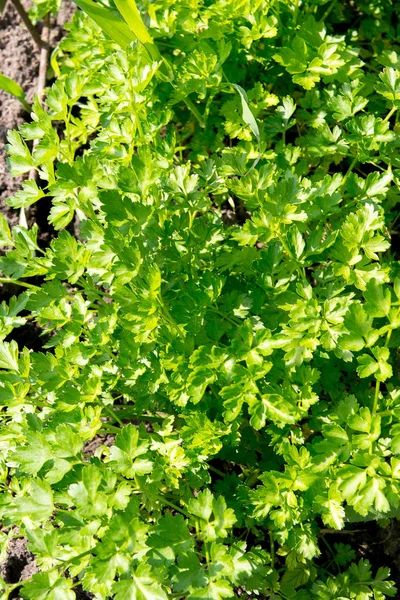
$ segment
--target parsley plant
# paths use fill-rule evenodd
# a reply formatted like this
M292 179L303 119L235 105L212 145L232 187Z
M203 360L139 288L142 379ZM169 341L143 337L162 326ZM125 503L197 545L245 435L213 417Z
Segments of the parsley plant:
M0 222L2 282L18 284L22 292L0 306L0 449L0 506L8 533L0 532L3 556L11 536L24 536L40 571L29 580L3 586L3 600L16 593L29 600L75 600L78 585L99 600L225 599L243 596L289 600L383 599L397 594L387 568L375 569L346 543L331 545L326 563L325 532L349 528L353 522L396 518L400 502L400 400L398 347L400 340L400 273L398 254L400 51L396 43L399 1L340 0L143 0L137 3L154 45L132 42L123 49L84 13L78 11L51 61L57 80L48 91L45 109L35 101L31 121L9 134L9 164L15 177L37 168L40 181L28 180L8 204L24 208L46 197L51 200L50 222L59 233L46 249L37 244L37 226L9 228L3 217ZM43 330L46 345L39 353L18 346L12 332L33 322ZM104 2L113 24L121 0ZM68 228L73 218L79 220L79 237Z

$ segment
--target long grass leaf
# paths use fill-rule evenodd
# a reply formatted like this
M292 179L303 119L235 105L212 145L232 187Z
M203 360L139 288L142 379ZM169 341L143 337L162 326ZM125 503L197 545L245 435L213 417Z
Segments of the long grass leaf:
M125 50L130 43L137 40L137 36L133 33L131 29L121 17L110 10L103 7L90 0L73 0L77 5L100 26L104 33Z
M127 24L140 42L145 46L149 53L151 58L156 61L162 61L162 57L146 27L142 19L136 4L135 0L114 0L119 11Z
M240 97L242 105L242 117L244 121L249 127L256 138L260 145L260 134L257 122L249 106L248 101L247 95L244 89L240 86L236 84L230 84L238 93Z
M247 95L244 89L240 86L236 84L229 84L237 91L240 97L242 106L242 117L244 121L249 127L256 139L258 144L258 157L254 161L250 168L250 170L255 168L261 158L261 138L259 128L256 120L249 106L248 99Z
M30 109L30 105L26 100L25 95L21 87L15 81L0 73L0 88L4 90L5 92L9 93L18 99L27 111L31 110Z

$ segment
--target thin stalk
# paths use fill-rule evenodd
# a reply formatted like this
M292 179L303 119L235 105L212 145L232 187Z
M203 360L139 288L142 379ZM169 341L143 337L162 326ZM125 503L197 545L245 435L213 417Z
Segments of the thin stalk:
M124 425L124 424L113 410L107 406L104 406L105 410L119 425L123 427Z
M380 385L380 381L377 380L376 382L374 398L372 410L372 415L375 416L377 412L378 408L379 399ZM389 329L387 333L385 344L385 347L388 347L391 338L392 330L393 329ZM371 447L371 452L372 450L372 445Z
M39 287L35 285L24 282L17 280L11 279L13 278L0 277L0 283L5 283L18 285L25 288L32 289L36 291L40 291L40 287Z
M161 311L168 324L172 325L176 330L178 334L181 339L185 339L186 335L186 333L184 329L178 324L172 316L169 310L163 302L161 298L159 298L158 301Z
M121 428L117 427L107 424L107 426L101 428L98 432L100 434L117 434L121 432Z
M208 542L204 542L205 554L206 561L207 565L208 570L210 566L210 559L209 546Z
M320 20L320 21L324 21L330 14L334 8L338 1L339 0L333 0L327 9L322 16Z
M377 415L383 418L383 417L392 416L393 414L393 410L387 410L385 411L381 411L377 413Z
M297 22L299 11L300 0L296 0L295 3L294 11L293 16L293 23L296 27L297 23Z
M147 422L163 422L166 417L150 415L138 415L133 413L131 407L114 407L113 412L114 416L121 416L121 418L128 418L134 420L142 421ZM117 417L115 419L119 422ZM111 415L111 411L110 412Z
M345 175L342 183L344 183L346 182L354 167L358 161L358 157L356 155L352 161Z
M39 67L38 80L36 92L39 102L42 103L44 91L46 84L46 78L49 50L50 28L49 14L47 15L43 26L40 48L41 48L39 60ZM37 176L37 172L36 168L32 168L29 173L29 179L35 179ZM33 142L33 149L40 142L36 138ZM19 2L19 0L11 0L14 2Z
M205 128L205 123L203 118L201 114L193 102L187 97L184 100L184 101L186 105L192 113L197 119L199 123L200 127Z
M11 1L19 15L32 37L35 42L39 48L43 48L43 42L37 30L31 21L28 15L22 5L20 0L11 0Z
M374 398L372 410L372 415L375 416L377 412L379 399L380 386L380 382L378 379L376 382Z
M362 533L367 531L367 529L342 530L330 529L325 528L321 528L319 531L319 535L322 536L329 534L336 535L351 535L359 533Z
M397 106L393 106L392 108L387 115L383 121L383 122L387 122L397 110Z
M226 474L221 471L210 465L208 465L208 469L212 471L218 475L224 478L226 477Z
M152 493L147 490L142 489L141 492L146 495L152 497L157 500L162 504L166 506L168 506L179 512L188 518L192 517L189 513L175 504L169 501L164 498L162 498L157 495Z
M335 553L332 548L331 546L325 538L324 536L321 536L322 541L323 541L332 557L332 559L329 563L330 565L333 561L335 563L337 567L339 572L341 572L341 570L340 566L335 559Z
M216 314L217 314L222 318L227 321L232 325L236 327L240 326L241 321L239 319L235 320L237 318L229 316L223 313L217 309L211 306L210 305L209 310L210 310Z
M276 567L275 566L275 544L273 535L272 531L269 531L270 550L271 562L272 568Z

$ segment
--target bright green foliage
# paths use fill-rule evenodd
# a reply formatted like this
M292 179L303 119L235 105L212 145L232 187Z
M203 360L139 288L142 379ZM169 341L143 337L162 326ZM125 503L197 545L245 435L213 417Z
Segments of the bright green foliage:
M1 514L9 533L0 538L4 550L17 525L42 570L18 588L23 599L74 599L77 582L97 599L225 599L247 593L251 597L299 600L382 599L397 594L387 569L375 570L352 549L346 536L327 553L323 529L340 530L357 521L396 518L400 508L400 390L399 385L400 293L398 210L400 177L398 108L400 59L393 45L399 2L343 2L269 0L143 0L137 4L150 37L142 43L111 39L86 15L78 11L51 62L57 79L48 92L45 108L34 102L32 120L9 134L9 166L16 177L36 168L40 185L28 180L8 204L24 208L46 197L51 201L49 220L59 233L43 251L36 228L10 227L0 219L2 281L18 282L22 293L0 306ZM11 340L14 328L22 332L33 321L45 332L43 352L32 352ZM120 0L96 7L102 18L109 11L109 23L120 21L128 7ZM79 236L72 236L70 222L79 219ZM162 71L155 48L165 60ZM87 443L98 436L95 450Z
M29 104L26 100L24 92L17 82L9 78L0 72L0 88L16 97L21 103L28 112L30 108Z

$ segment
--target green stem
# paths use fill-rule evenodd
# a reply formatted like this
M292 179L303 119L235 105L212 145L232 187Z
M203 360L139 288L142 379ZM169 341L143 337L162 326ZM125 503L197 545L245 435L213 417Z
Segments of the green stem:
M68 164L72 165L74 160L74 153L72 148L72 144L70 132L70 125L71 113L72 107L68 107L67 113L65 121L65 132L67 141L68 151Z
M24 282L10 278L0 277L0 283L5 283L18 285L25 288L32 289L36 291L40 291L40 287Z
M393 415L393 411L391 410L387 410L385 411L381 411L377 413L378 416L383 417L391 416Z
M296 27L297 24L297 21L299 12L299 8L300 0L295 0L295 4L293 16L293 23Z
M164 498L162 498L157 495L152 493L147 490L142 490L140 491L144 494L154 498L154 499L158 501L162 504L166 506L168 506L179 512L188 518L192 517L189 513L175 504L169 501Z
M397 107L395 106L394 105L387 115L383 121L384 122L390 121L389 120L393 114L397 111Z
M380 387L380 381L377 380L376 382L374 398L372 410L372 415L375 416L377 412L378 408L379 397ZM385 344L384 343L385 347L388 347L391 338L392 330L393 329L389 329L387 333Z
M224 478L226 477L226 474L221 471L210 465L208 465L208 469L212 471L220 476Z
M113 417L115 414L115 420L122 425L124 424L118 420L117 415L119 416L121 414L122 418L128 418L134 420L142 421L147 422L163 422L166 417L150 415L138 415L133 413L130 407L119 407L113 410ZM111 415L111 411L110 412Z
M321 536L321 538L324 543L328 549L329 553L331 554L332 560L330 563L330 565L332 561L334 562L339 572L341 572L341 569L339 563L338 564L335 558L336 555L331 546L325 538L324 536Z
M121 431L122 430L118 427L113 426L111 425L107 425L107 426L100 429L98 431L99 434L119 434Z
M184 99L184 101L186 105L199 122L200 127L205 128L205 123L203 118L201 114L193 102L188 97Z
M241 322L240 320L234 317L232 317L223 313L217 309L211 306L209 309L210 310L221 317L235 327L239 326Z
M205 554L206 561L207 565L208 570L210 565L210 561L209 544L206 542L204 542Z
M275 544L273 535L272 531L269 531L270 550L271 562L272 568L276 567L275 566Z
M124 424L119 418L117 414L112 409L107 406L104 407L106 411L119 425L123 427L124 425Z
M358 156L354 157L343 179L343 182L341 183L345 183L352 171L354 167L358 161Z
M161 310L162 313L167 322L175 328L179 336L183 339L185 339L186 335L186 333L184 329L175 321L166 305L163 302L161 298L158 299L158 300Z
M372 415L375 416L377 412L378 406L379 397L380 387L380 382L378 379L376 382L374 398L372 411Z
M320 20L322 22L326 20L326 19L330 14L334 8L338 1L339 0L333 0L327 9L322 16Z

